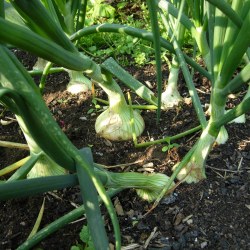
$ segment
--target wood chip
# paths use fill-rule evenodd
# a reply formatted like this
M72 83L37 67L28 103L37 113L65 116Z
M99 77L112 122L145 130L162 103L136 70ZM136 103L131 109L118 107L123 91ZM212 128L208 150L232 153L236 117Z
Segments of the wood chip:
M178 213L176 216L176 218L174 224L175 226L180 224L184 218L184 215L182 213Z
M130 218L134 216L135 215L135 211L132 209L131 209L127 212L126 213Z
M249 209L250 209L250 205L245 204L245 206Z
M140 245L136 243L132 244L129 244L131 245L121 247L121 250L132 250L133 249L134 250L138 248L139 246L140 248Z
M0 122L1 125L5 126L10 124L16 121L12 120L9 121L1 119Z
M111 147L113 146L111 142L112 141L110 141L106 139L105 138L104 142L106 146Z
M157 229L157 227L154 227L154 228L150 235L146 241L144 245L144 249L147 249L150 242L152 240L156 233Z
M154 171L154 169L152 168L140 168L136 171L141 172L146 172L153 173Z
M238 97L234 94L230 94L229 93L228 98L233 99L237 98Z
M120 202L118 198L117 196L114 202L114 204L117 214L120 216L124 216L125 214Z
M109 249L111 250L115 250L115 246L111 243L109 243Z
M192 103L192 99L190 98L184 98L184 100L185 104L190 105Z
M189 215L182 220L182 222L187 222L191 217L192 219L193 215L194 214Z
M147 81L145 81L145 84L151 89L153 88L153 84L152 86L151 82Z

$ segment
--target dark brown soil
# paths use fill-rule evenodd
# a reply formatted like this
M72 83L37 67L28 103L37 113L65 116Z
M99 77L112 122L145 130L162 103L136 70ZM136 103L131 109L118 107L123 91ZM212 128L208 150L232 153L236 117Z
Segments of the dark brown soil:
M249 114L247 120L246 124L230 124L226 126L229 134L229 141L224 145L214 147L207 161L207 179L195 185L180 184L170 197L164 198L155 210L143 217L152 205L138 198L134 190L124 191L112 200L121 203L117 208L122 234L122 246L129 246L134 243L133 249L250 249L250 152L250 129ZM76 95L70 95L64 90L68 80L67 74L61 73L49 77L45 90L44 99L62 129L78 148L91 146L95 162L109 166L123 164L128 164L124 167L116 167L113 171L132 171L145 172L145 167L148 163L152 171L170 174L172 166L182 158L198 138L199 133L175 141L181 146L162 153L163 144L146 148L136 149L132 142L110 142L98 137L94 130L94 123L100 110L95 110L88 114L89 108L95 108L91 101L91 93ZM75 208L75 204L81 205L80 190L76 187L27 198L10 200L0 203L0 249L16 249L28 236L34 224L43 200L45 197L45 209L41 225L43 227ZM155 111L142 111L147 127L138 142L147 141L169 135L174 135L198 125L197 119L191 104L186 103L175 109L163 112L160 125L156 127L156 116ZM67 249L80 242L79 233L86 219L68 225L44 240L38 246L43 249ZM14 122L6 126L0 125L0 140L19 142L25 142L17 123ZM0 165L1 169L26 156L28 152L16 149L0 148ZM128 68L131 74L142 82L149 81L154 86L155 79L153 67L149 65L142 68ZM195 80L204 105L209 99L209 84L198 75ZM35 59L22 52L16 52L26 67L34 65ZM8 110L2 113L1 119L6 120L13 116ZM108 230L112 236L110 221L104 210ZM180 89L183 96L188 97L187 89L180 84ZM102 91L97 90L98 96L106 98ZM237 97L232 103L238 102Z

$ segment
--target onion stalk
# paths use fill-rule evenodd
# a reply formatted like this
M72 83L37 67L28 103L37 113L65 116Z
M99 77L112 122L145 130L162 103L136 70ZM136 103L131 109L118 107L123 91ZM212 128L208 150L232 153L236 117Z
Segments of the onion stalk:
M178 105L182 100L182 98L178 90L177 84L178 82L178 77L180 69L180 67L177 56L173 55L172 61L169 72L168 82L165 91L162 93L161 98L162 107L165 109L171 108ZM174 25L176 29L176 39L178 42L180 47L183 45L185 33L185 28L178 20L173 18L172 16L168 16L172 23L172 25ZM185 12L185 6L184 2L180 2L176 1L176 6L182 13ZM166 29L167 27L168 29L168 34L170 28L167 22L165 22L163 17L163 21ZM160 14L163 16L163 13Z
M163 109L166 109L171 108L178 105L182 100L182 98L178 90L177 85L178 81L179 67L178 62L176 67L174 64L174 62L172 62L172 63L169 74L168 81L166 88L164 92L162 92L161 100ZM174 59L176 60L174 55Z
M70 80L68 84L67 85L67 91L72 94L77 94L81 92L86 92L90 90L92 85L90 80L88 78L83 75L83 72L71 70L67 70L65 69L67 72L69 76ZM44 58L38 58L33 68L34 71L43 71L41 82L45 82L45 77L47 76L47 72L45 75L44 72L44 71L48 63L48 61L43 59ZM49 70L48 68L48 72L49 74ZM45 83L41 84L44 85L44 84Z
M63 168L61 167L46 154L44 153L31 136L22 119L20 116L16 115L16 118L22 131L24 135L30 150L30 154L34 154L36 155L41 154L38 159L34 166L32 168L27 175L27 178L35 178L44 176L48 176L61 175L65 174L68 172Z
M48 61L42 58L38 57L36 62L34 66L33 65L33 70L38 71L36 70L43 71L46 66L46 65L48 62Z
M187 16L185 12L181 11L177 8L175 6L171 1L161 0L155 0L156 3L160 9L166 12L177 19L179 19L178 22L182 24L185 28L191 32L192 36L192 37L195 41L200 51L205 62L209 72L211 71L210 68L210 50L207 41L206 37L207 21L207 16L205 15L206 9L206 7L202 1L195 0L187 1L187 4L190 12L192 16L192 20Z
M103 183L106 188L123 188L121 189L134 188L136 191L137 195L141 198L150 202L155 201L169 180L169 178L167 175L158 173L148 174L143 174L134 172L116 173L106 171L102 169L96 168L96 172L99 176ZM171 189L175 183L173 182L170 187Z
M194 183L201 181L201 180L206 178L205 169L205 163L212 146L216 139L216 137L209 134L208 130L208 126L202 133L200 137L196 147L190 159L186 165L181 170L178 174L177 176L178 180L185 181L189 183L195 182ZM177 165L176 164L173 168L173 172L174 171Z
M216 139L216 143L220 145L221 144L225 144L227 142L229 135L228 137L228 133L225 127L226 126L222 126L218 135Z

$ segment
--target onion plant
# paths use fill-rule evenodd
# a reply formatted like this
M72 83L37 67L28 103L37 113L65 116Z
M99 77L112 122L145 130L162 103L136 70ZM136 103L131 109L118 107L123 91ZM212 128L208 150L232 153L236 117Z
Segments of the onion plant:
M83 28L85 19L86 9L86 1L77 1L71 2L66 0L65 3L60 3L60 1L41 1L46 9L48 13L51 17L58 25L64 33L68 36L76 32L79 27ZM80 72L72 71L68 69L67 71L69 75L70 80L67 86L68 93L76 94L82 92L86 92L91 89L91 85L90 80L86 77ZM34 23L27 21L22 21L25 20L25 13L19 13L9 4L5 2L6 15L6 19L11 21L15 18L15 23L25 26L34 31L39 33L39 28ZM41 91L43 91L47 75L50 68L52 64L46 60L42 58L38 58L37 61L33 67L34 70L43 70L42 76L40 82L40 87Z
M189 159L179 173L177 177L181 180L185 179L188 183L201 181L205 176L205 162L210 151L219 133L223 126L248 110L247 106L250 100L249 98L242 99L244 100L232 110L225 114L225 109L228 95L238 90L246 84L249 80L250 75L248 70L249 62L238 69L242 61L244 54L248 53L248 49L250 42L249 29L248 29L250 18L250 1L238 1L236 0L231 3L224 1L209 1L202 3L206 5L207 29L207 34L208 40L204 43L209 45L210 54L209 57L203 57L207 67L211 75L211 96L210 100L211 110L211 116L200 137L196 144L192 154ZM181 52L178 57L179 61L184 64ZM180 52L177 41L176 43L176 52ZM185 17L182 13L182 20L184 25ZM237 69L238 73L234 78L234 74ZM187 76L185 78L188 84L189 80ZM172 33L174 33L172 27Z
M119 87L112 78L111 74L84 54L79 52L76 46L68 38L60 25L53 19L48 10L38 1L10 1L17 11L32 29L19 25L4 19L3 2L1 0L0 35L0 102L13 112L16 116L21 128L24 133L30 149L30 155L27 160L7 181L0 184L0 200L30 195L75 185L79 183L92 238L96 249L108 249L108 241L98 203L98 194L107 208L113 222L117 250L121 245L119 228L115 212L110 199L106 192L104 185L108 188L135 188L140 196L152 202L169 180L167 176L160 174L156 174L147 176L135 173L114 174L110 173L93 163L89 150L79 151L68 139L55 121L42 98L40 91L27 71L7 47L9 45L28 51L39 57L70 70L82 72L92 79L96 84L112 94L117 92L117 97L110 107L110 112L116 112L115 105L121 112L121 105L124 105L122 112L126 109L125 102L121 95ZM54 175L53 166L61 170L59 176L52 176L24 179L27 175L32 173L34 166L39 163L46 166L51 175ZM59 5L61 1L54 1ZM50 4L50 1L43 1ZM140 119L140 126L143 125Z
M83 28L85 20L86 11L87 5L87 1L66 1L62 5L61 1L54 1L54 3L51 1L44 1L43 3L46 8L52 17L57 23L57 24L61 26L66 35L69 36L76 32L80 27ZM73 94L77 94L81 92L86 92L91 89L91 81L81 72L71 70L67 70L70 80L67 86L67 91ZM76 44L77 47L77 41Z
M176 55L174 53L173 56L172 61L169 68L169 74L166 89L162 93L161 100L163 108L165 109L173 107L179 104L182 100L182 98L178 90L178 79L180 68L180 66ZM173 24L175 28L176 38L180 46L182 46L184 41L185 35L185 27L176 19L172 18ZM183 13L183 9L185 8L185 5L183 1L182 3L178 1L176 3L176 8L180 9L181 8Z

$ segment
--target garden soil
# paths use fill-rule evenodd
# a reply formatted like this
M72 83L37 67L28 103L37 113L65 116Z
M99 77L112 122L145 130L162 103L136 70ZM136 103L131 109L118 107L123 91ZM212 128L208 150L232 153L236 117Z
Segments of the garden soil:
M120 224L124 249L176 249L228 249L237 250L250 249L250 114L246 114L247 122L243 124L230 124L226 126L230 138L226 144L214 146L207 160L206 169L207 178L199 183L190 185L181 183L170 196L164 197L160 203L154 210L150 211L152 204L140 199L134 190L125 190L112 199L115 205ZM199 132L190 135L176 141L179 146L171 149L166 152L161 151L164 145L156 145L143 148L135 148L133 142L111 142L99 137L95 134L94 125L97 117L101 110L93 104L91 93L72 95L65 91L69 76L65 73L59 73L50 76L47 80L44 96L45 101L61 128L77 148L91 147L95 162L113 167L110 171L122 172L129 171L144 173L158 172L170 175L171 169L188 151L199 137ZM78 187L74 187L26 198L9 200L0 202L0 250L15 249L28 237L36 220L43 201L45 199L45 208L41 224L42 228L81 204L81 195ZM141 111L145 121L145 131L138 139L138 143L159 139L185 131L198 125L197 118L181 75L179 89L185 101L178 107L166 111L162 111L160 123L156 126L156 111ZM69 249L74 245L81 243L79 233L86 220L83 215L78 221L74 221L42 241L33 249ZM136 78L142 82L149 85L156 91L154 66L148 65L143 67L127 67L128 71ZM17 123L13 121L10 125L0 125L0 140L25 143L25 140ZM1 169L28 155L27 151L18 149L0 148L0 165ZM198 93L204 106L209 102L209 83L202 77L195 74L194 79ZM36 58L17 50L16 54L29 70L34 65ZM106 211L102 208L106 227L110 238L111 246L114 241L111 223ZM1 107L1 121L8 121L15 116ZM244 92L231 97L228 108L232 108L240 99ZM96 95L100 98L107 99L103 91L96 89ZM143 104L140 98L133 96L133 102ZM167 68L163 68L163 75L166 80L168 73ZM39 83L39 78L35 76L35 81ZM127 89L121 84L125 94Z

